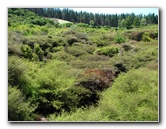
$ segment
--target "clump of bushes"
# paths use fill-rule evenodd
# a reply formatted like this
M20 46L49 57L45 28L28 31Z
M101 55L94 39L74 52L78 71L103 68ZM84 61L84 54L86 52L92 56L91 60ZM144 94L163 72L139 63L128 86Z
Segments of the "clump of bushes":
M23 54L24 57L30 60L35 61L42 61L43 59L44 53L40 47L39 44L34 44L34 46L33 50L31 49L29 45L23 45L21 46L21 50Z
M17 87L12 87L10 84L8 87L8 120L11 121L30 121L34 120L34 112L36 108L36 106L32 106L29 101L26 100L22 93Z
M61 37L59 37L51 35L46 35L44 36L24 36L22 40L23 44L25 44L29 45L32 49L35 43L36 45L36 43L40 45L43 51L44 49L44 52L47 48L51 48L59 46L62 46L68 43Z
M35 80L34 80L39 86L37 89L36 93L32 98L32 102L34 103L38 103L37 109L34 111L38 113L44 113L42 114L47 115L53 113L59 113L63 111L63 110L68 111L73 111L77 108L82 106L86 106L87 104L91 104L90 101L94 102L93 98L96 96L89 90L79 86L74 86L75 82L75 77L76 75L71 72L70 71L71 67L69 66L64 62L63 62L56 60L52 60L47 63L40 71L35 74Z
M116 54L119 53L119 48L114 46L112 47L103 47L95 50L95 54L96 53L100 55L103 55L112 57Z
M106 110L103 111L109 112L113 108L117 111L117 115L114 120L125 121L158 121L158 73L155 71L150 70L146 69L139 69L137 70L131 70L127 73L124 73L120 75L119 76L114 82L111 89L110 87L107 91L103 92L103 97L101 101L101 105L98 107L102 106L100 107ZM110 118L112 114L109 113Z
M87 53L92 54L93 54L93 53L96 49L97 48L96 45L84 44L83 44L80 42L76 42L72 44L72 46L76 46L81 48L79 49L84 49Z
M110 59L108 56L93 54L94 55L88 54L86 54L88 55L83 55L79 57L80 59L84 61L91 62L95 61L97 63L99 61L104 61L102 62L107 61L111 60Z
M77 46L71 46L73 47L68 47L68 53L76 57L78 57L84 54L86 54L88 53L79 47Z
M56 59L61 61L65 61L68 62L76 59L76 57L67 53L63 51L59 51L55 53L49 53L48 56L50 56L51 59Z
M23 45L21 46L21 50L22 52L24 57L31 60L33 56L32 50L29 45Z
M126 43L122 45L122 48L126 51L128 51L132 49L133 47L130 45Z
M129 73L124 73L118 76L114 81L111 87L102 92L101 97L101 98L98 103L98 106L92 106L88 108L80 108L73 112L67 113L69 112L63 112L65 113L59 115L51 114L49 117L50 120L55 121L109 121L143 121L158 121L158 88L158 73L155 71L150 70L146 69L140 69L134 70L134 69L127 72Z
M78 42L78 40L76 36L72 35L67 35L66 38L68 44L71 45L76 42Z
M118 34L114 37L114 42L116 43L120 43L118 44L123 43L125 42L125 39L122 35Z
M83 33L76 33L75 35L78 39L79 42L83 43L87 43L88 39L87 35Z
M112 34L104 34L102 35L102 39L108 41L106 42L110 42L114 41L115 34L111 33Z
M143 32L145 33L142 35L142 41L147 42L149 42L153 39L149 36L151 35L147 32Z
M141 40L147 42L151 41L153 39L157 39L158 37L158 31L150 32L152 31L145 31L147 32L143 31L127 31L123 34L126 36L130 39L132 40L141 41Z
M22 42L21 41L21 37L22 35L14 31L9 31L8 34L8 54L10 55L14 55L21 56L21 51L20 46Z
M86 44L88 40L88 38L85 33L79 33L75 31L71 30L69 31L67 31L63 33L63 34L69 45L71 45L76 42L80 42L81 43Z
M23 91L23 94L27 97L31 96L35 91L37 86L38 86L33 80L34 76L34 72L35 74L38 70L39 66L37 65L40 65L33 62L29 62L27 59L16 57L18 56L11 56L9 57L8 72L8 84L12 86L18 86L19 90L20 88L22 93Z
M70 27L74 24L69 22L67 23L63 23L62 26L69 27ZM60 25L59 24L59 26L60 26Z
M27 36L23 37L22 42L24 43L22 44L29 45L32 50L34 49L35 44L39 44L40 47L44 53L43 52L44 56L48 56L46 55L50 52L53 52L58 51L58 47L61 48L58 46L65 46L67 43L67 41L61 37L59 37L51 35L47 35L43 36Z
M147 46L143 48L139 48L139 47L124 52L123 55L119 55L114 58L114 56L112 59L110 63L114 66L115 66L117 73L123 72L127 72L128 70L133 69L131 68L137 69L141 67L143 67L149 62L155 59L158 54L158 52L157 54L158 50L157 47L151 47Z
M89 25L84 23L79 23L78 22L77 27L89 27Z
M30 100L29 104L36 104L36 107L34 113L37 114L47 115L51 113L58 113L64 110L69 111L73 110L78 107L84 106L90 102L94 96L93 93L86 89L82 87L74 87L75 77L76 75L71 72L70 71L71 68L64 62L63 62L56 60L49 61L48 60L47 65L39 64L40 67L36 67L34 62L29 62L27 61L23 63L20 63L24 60L16 57L12 57L11 59L10 57L9 72L9 84L13 86L18 85L19 87L17 88L21 89L24 94L26 98ZM11 108L16 106L12 102ZM16 109L16 113L18 111L19 113L19 109ZM30 108L27 110L26 108L27 112L28 112ZM9 100L12 101L13 98ZM20 101L17 100L19 104ZM21 120L20 118L17 119ZM26 116L25 119L27 119Z
M23 44L29 45L32 49L33 48L35 43L37 43L41 46L45 47L46 48L51 46L51 45L48 41L48 37L46 36L24 36L22 40Z
M144 32L140 31L142 32L137 31L139 32L133 31L135 32L133 32L129 35L129 39L136 40L137 41L141 41L142 40L142 36Z
M21 48L20 44L12 43L14 42L9 41L8 44L8 55L14 55L21 56L22 54L21 49L19 48Z
M44 53L40 47L39 44L35 44L34 47L34 54L35 60L40 61L44 60L43 59Z
M91 37L90 40L92 43L92 44L96 44L98 46L96 47L101 47L109 45L110 41L109 41L102 37L98 36L93 36L95 37Z
M97 91L97 90L101 91L109 87L111 84L115 76L115 73L112 71L107 69L99 70L101 69L97 70L91 69L93 70L89 70L85 71L85 72L82 77L81 79L80 77L79 84L80 85L86 88L91 90L92 91Z

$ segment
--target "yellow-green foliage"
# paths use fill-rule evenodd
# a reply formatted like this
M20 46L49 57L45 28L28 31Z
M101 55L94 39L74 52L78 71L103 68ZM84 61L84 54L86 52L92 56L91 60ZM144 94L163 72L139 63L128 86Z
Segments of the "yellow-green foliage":
M148 46L142 45L141 47L137 47L130 49L132 50L122 52L118 55L112 58L111 63L111 64L115 66L119 72L122 71L122 72L126 72L132 68L137 68L135 69L142 67L143 67L150 61L154 60L158 55L158 48L154 46ZM142 47L143 46L145 47Z
M40 34L42 32L42 28L44 28L37 25L31 26L27 25L29 24L23 24L25 25L20 25L15 27L11 27L9 28L10 30L19 31L24 35L29 35Z
M111 47L111 46L107 47L103 47L95 50L95 54L96 53L100 55L110 56L111 57L118 53L119 53L119 48L114 46Z
M35 92L38 87L37 81L36 83L34 80L35 73L39 70L39 67L40 65L33 62L29 62L28 60L21 58L20 58L16 56L10 56L9 59L8 68L8 72L9 76L8 77L8 81L9 85L16 86L18 86L19 90L20 88L24 94L24 95L31 96L32 96L34 92Z
M68 53L76 57L78 57L84 54L87 54L87 52L82 49L80 48L82 47L77 46L73 46L68 48Z
M79 75L77 71L72 69L64 62L63 62L56 60L52 60L47 62L46 64L42 63L29 62L25 59L21 59L17 57L13 56L12 55L9 59L9 85L15 86L14 85L18 86L19 89L21 89L26 98L30 98L30 102L37 105L35 112L44 114L46 115L52 113L60 112L64 110L68 111L73 110L78 107L83 106L94 101L94 100L90 99L93 95L93 93L87 89L78 86L74 86L75 82L75 78Z
M151 37L150 39L150 34L147 32L145 32L142 36L142 40L146 42L149 42L153 39Z
M158 60L158 25L150 25L138 28L134 28L127 30L124 28L117 28L106 26L95 26L95 23L90 22L90 26L86 24L72 24L60 25L47 18L41 17L25 9L20 9L14 8L8 10L8 28L9 32L8 37L8 61L9 107L9 120L35 120L36 115L40 114L48 118L49 121L157 121L158 119ZM89 70L90 75L87 75Z
M75 112L71 113L63 113L63 114L56 117L55 115L51 115L50 114L49 119L53 121L158 121L158 74L156 71L152 71L147 69L140 69L136 70L131 70L127 73L123 73L118 77L110 88L102 93L101 99L99 102L98 107L93 106L89 108L84 109L86 108L79 109Z
M116 109L117 115L116 120L125 121L158 121L158 74L156 71L152 71L147 69L140 69L136 70L132 70L119 76L115 81L112 87L105 92L103 92L103 97L101 101L101 105L109 110L109 108L113 108Z
M36 107L35 106L31 106L30 103L31 102L26 101L25 98L19 89L16 87L9 86L8 89L8 120L11 121L29 121L33 120L33 111L34 111Z
M71 55L68 53L64 51L59 51L55 53L49 53L48 56L50 56L51 59L56 59L61 61L65 61L68 62L76 59L76 57L72 55Z
M125 38L121 35L118 33L117 34L114 38L114 42L116 43L120 43L118 44L123 43L125 42Z

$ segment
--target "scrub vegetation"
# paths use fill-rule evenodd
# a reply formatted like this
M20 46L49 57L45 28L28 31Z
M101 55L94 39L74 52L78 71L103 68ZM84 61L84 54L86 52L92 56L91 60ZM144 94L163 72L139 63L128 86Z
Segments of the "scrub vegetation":
M75 12L69 9L53 9L31 8L27 9L19 8L9 8L8 11L8 121L34 121L41 120L57 122L62 121L105 121L109 122L120 121L158 121L159 117L159 105L158 66L158 56L159 51L158 46L158 15L150 14L145 16L132 14L111 15L99 14L94 14L86 12ZM68 20L64 22L58 22L57 19Z

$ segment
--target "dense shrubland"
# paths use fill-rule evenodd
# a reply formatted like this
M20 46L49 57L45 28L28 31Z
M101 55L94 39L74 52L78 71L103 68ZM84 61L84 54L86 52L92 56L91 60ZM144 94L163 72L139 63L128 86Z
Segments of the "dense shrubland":
M49 118L52 121L56 120L59 121L157 121L158 119L158 84L157 79L158 81L158 75L157 71L152 71L145 68L140 68L142 69L134 69L129 71L129 72L121 74L114 82L112 85L112 87L102 92L101 97L99 101L98 106L92 106L85 108L80 108L73 112L65 112L57 116L53 114L50 115Z
M48 18L43 18L34 13L24 9L8 9L8 26L8 85L8 121L35 121L41 116L46 117L48 121L158 121L158 35L158 26L153 24L139 27L135 20L134 24L127 29L123 28L116 29L106 26L102 26L99 28L95 27L92 20L90 25L83 23L74 24L70 23L60 24Z

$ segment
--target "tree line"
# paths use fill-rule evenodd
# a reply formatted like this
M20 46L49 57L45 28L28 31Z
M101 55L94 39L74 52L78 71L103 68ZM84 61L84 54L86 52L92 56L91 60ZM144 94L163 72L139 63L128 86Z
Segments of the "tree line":
M154 13L146 15L141 14L139 15L135 15L134 13L128 14L121 13L123 14L107 14L91 13L83 11L75 11L71 9L67 8L59 9L61 8L25 8L41 16L46 17L53 18L57 18L70 21L76 23L83 23L95 26L101 26L120 27L125 27L129 29L133 27L138 27L142 25L143 26L150 24L158 24L158 15L155 15Z

